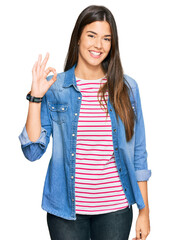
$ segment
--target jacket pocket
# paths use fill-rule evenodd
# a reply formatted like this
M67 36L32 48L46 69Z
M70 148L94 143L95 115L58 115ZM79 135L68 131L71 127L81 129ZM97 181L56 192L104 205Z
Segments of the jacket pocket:
M58 123L58 124L62 124L62 123L66 122L66 118L67 120L66 116L68 108L68 105L66 104L60 104L52 103L48 102L48 106L50 111L50 113L52 120Z

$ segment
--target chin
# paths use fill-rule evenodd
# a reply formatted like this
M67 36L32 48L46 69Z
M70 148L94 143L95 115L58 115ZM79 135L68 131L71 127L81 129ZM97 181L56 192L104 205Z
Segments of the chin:
M88 61L88 64L91 65L96 66L100 65L103 61L105 59L103 59L99 61L93 60L95 61Z

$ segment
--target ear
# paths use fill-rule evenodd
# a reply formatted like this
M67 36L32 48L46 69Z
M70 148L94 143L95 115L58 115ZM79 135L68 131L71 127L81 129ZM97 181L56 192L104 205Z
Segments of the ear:
M80 39L78 42L78 46L80 41Z

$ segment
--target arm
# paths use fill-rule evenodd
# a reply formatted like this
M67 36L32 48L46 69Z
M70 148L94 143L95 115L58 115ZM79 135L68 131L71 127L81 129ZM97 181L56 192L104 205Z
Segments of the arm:
M134 164L136 176L138 182L143 181L148 181L151 175L151 170L148 170L147 157L146 143L145 134L145 129L143 116L141 103L139 89L137 85L136 90L136 107L137 117L135 127L135 143L134 160Z
M133 238L133 240L141 240L139 239L145 240L149 234L150 232L150 227L149 210L148 198L147 187L147 181L140 181L142 182L138 182L139 187L141 191L142 196L144 200L145 206L144 208L139 210L139 214L136 223L136 238Z
M144 208L139 210L139 214L136 223L136 236L137 237L132 240L137 240L142 238L142 240L145 240L148 235L150 231L149 209L148 196L147 186L147 182L149 179L151 175L151 170L148 170L147 157L146 144L145 133L145 129L143 116L140 97L138 86L137 85L136 92L136 100L137 116L135 129L136 133L135 138L135 150L134 163L136 174L136 178L143 198L145 206Z
M30 141L35 142L37 141L40 136L41 130L41 103L29 102L29 106L27 118L26 125L26 130L28 134ZM35 94L31 93L33 97Z
M41 64L42 55L40 54L37 61L35 63L32 70L32 75L33 77L31 91L32 95L38 97L43 97L41 103L29 103L29 107L28 112L27 121L22 132L19 136L19 139L21 143L21 147L24 154L27 159L31 161L34 161L40 158L45 152L47 148L49 142L52 129L51 124L49 117L48 107L47 106L46 93L48 90L57 79L56 78L57 74L55 69L50 67L45 70L46 65L49 57L49 53L47 53L45 58ZM51 71L54 73L53 77L49 80L47 76Z
M49 117L47 105L46 100L46 94L43 98L42 103L32 103L38 105L31 105L34 107L30 108L29 106L28 114L27 123L24 127L20 135L19 134L19 139L21 144L21 148L25 157L29 160L32 161L36 161L34 160L40 159L45 152L49 143L52 129L51 124ZM28 128L28 133L27 131Z
M149 214L149 208L148 197L147 182L148 181L139 181L138 184L143 198L145 205L146 206L142 209L139 209L139 213L142 214Z

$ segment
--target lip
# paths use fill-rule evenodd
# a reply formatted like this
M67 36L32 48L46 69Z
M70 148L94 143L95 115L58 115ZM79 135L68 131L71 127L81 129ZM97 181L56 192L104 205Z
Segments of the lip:
M102 54L102 52L98 51L89 50L90 56L94 58L100 58L100 57ZM98 56L93 55L91 52L92 51L93 52L100 53L100 55Z
M103 52L92 50L88 50L91 51L98 53L102 53Z

